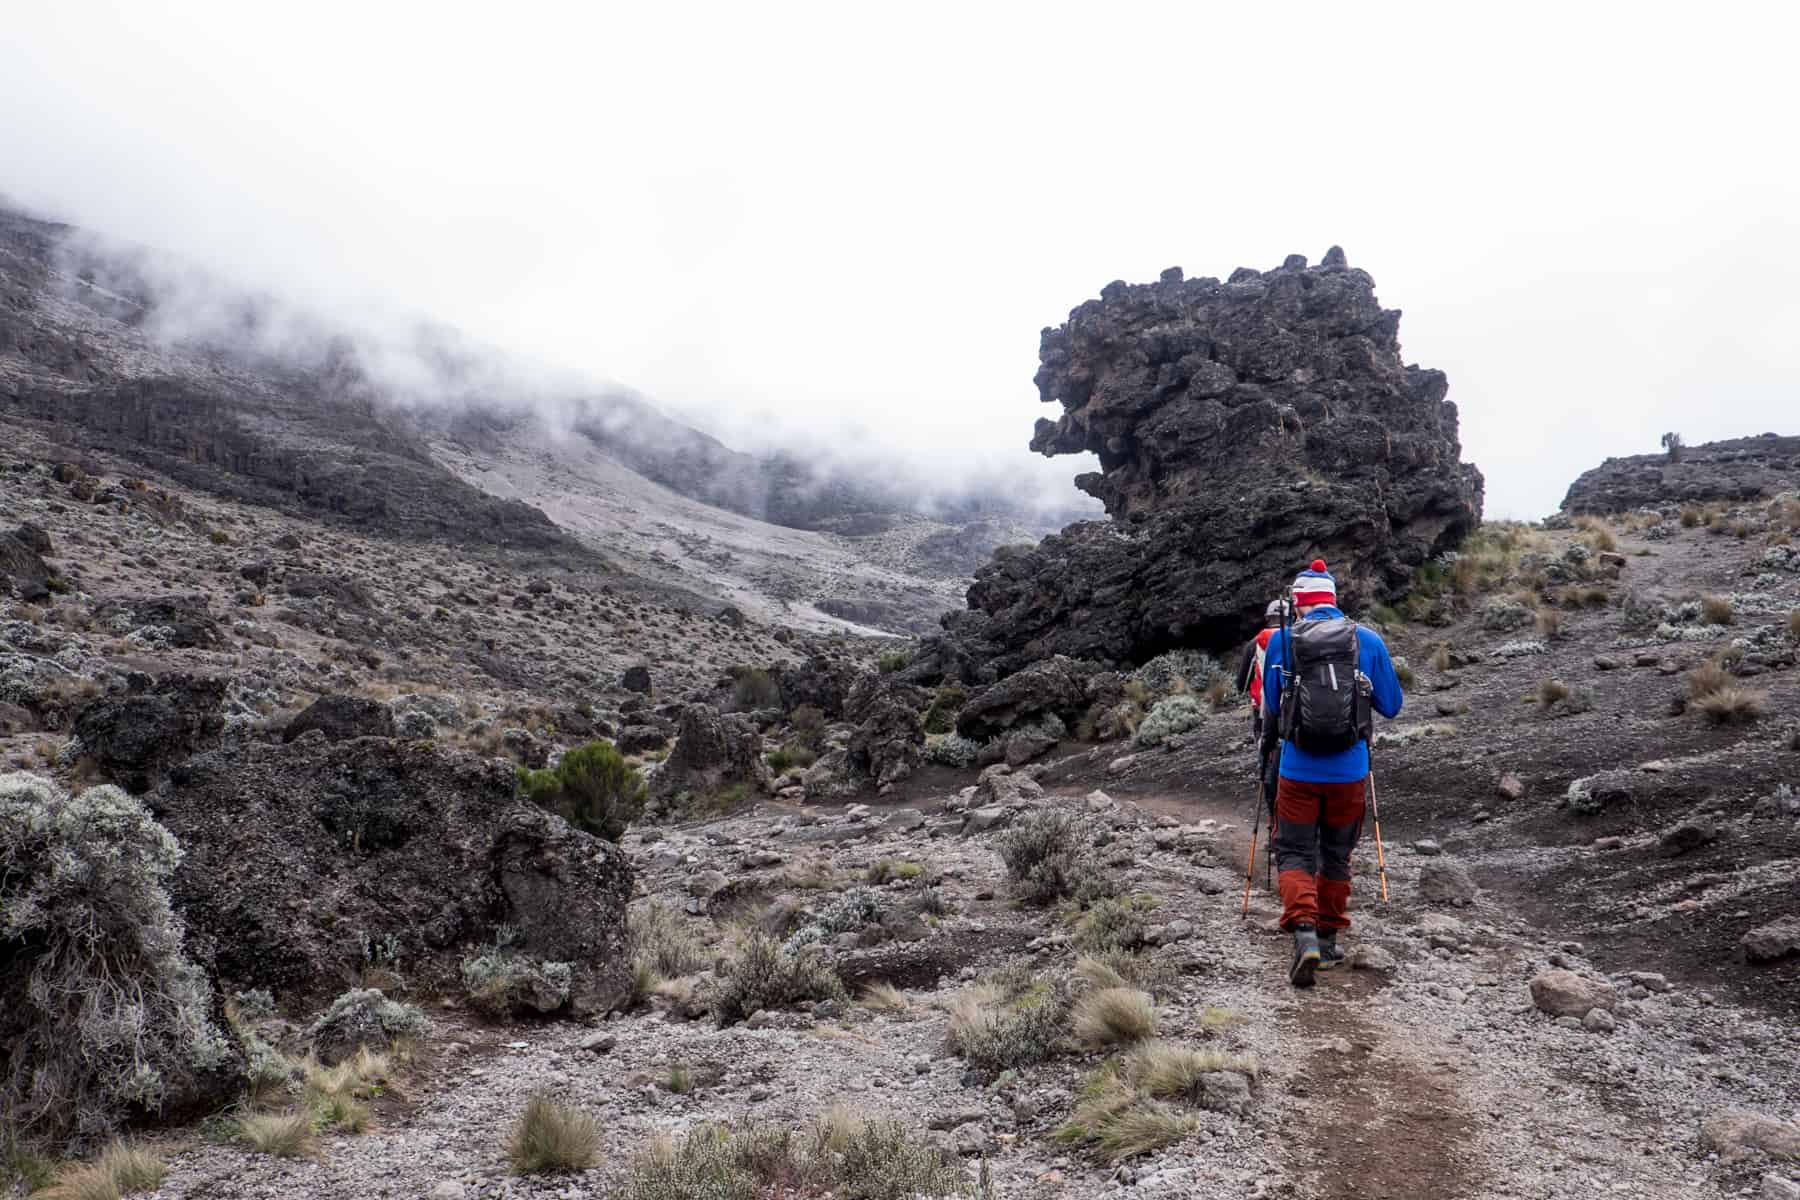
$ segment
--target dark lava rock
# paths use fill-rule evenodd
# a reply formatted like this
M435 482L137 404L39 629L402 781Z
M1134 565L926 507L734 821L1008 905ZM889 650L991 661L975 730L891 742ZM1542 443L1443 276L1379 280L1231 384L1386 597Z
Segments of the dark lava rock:
M781 693L783 706L789 711L804 706L818 708L828 721L843 718L850 693L858 680L858 672L844 661L815 656L802 663L787 663L772 669Z
M648 752L660 749L668 744L669 736L664 730L650 725L639 724L626 726L619 731L615 744L620 752L629 755L641 755Z
M314 729L321 730L329 741L336 741L361 737L391 738L397 736L392 710L385 704L372 699L345 695L333 694L320 697L290 721L282 735L284 742L291 742Z
M761 782L766 772L761 759L761 735L755 725L741 714L723 714L708 704L690 704L681 713L674 747L652 781L651 790L655 796L668 797L684 792L707 794L739 782Z
M72 730L84 753L107 779L137 794L154 786L169 766L217 741L223 730L221 707L227 688L226 678L184 674L164 676L153 681L146 675L133 674L126 694L99 698L77 713Z
M201 595L153 597L121 597L105 601L95 608L93 615L95 624L124 631L148 627L169 629L167 645L178 648L213 648L222 641L217 621L210 612L207 598Z
M846 717L859 723L848 747L850 761L880 786L901 781L910 776L924 761L925 733L920 713L929 699L923 690L889 675L874 674L860 677L846 703Z
M288 595L299 598L328 598L344 608L365 609L372 607L372 600L366 589L358 582L337 576L318 573L303 572L289 574L283 582Z
M399 941L401 968L413 989L427 993L460 988L460 964L472 946L491 945L502 925L516 929L520 954L575 964L574 1009L585 1014L612 1008L629 990L623 914L632 888L629 863L618 847L575 829L519 797L511 765L421 742L369 739L336 742L308 739L288 745L252 741L196 756L178 768L154 797L153 808L185 850L171 890L190 932L227 987L267 987L282 1001L318 1002L342 990L345 975L362 964L362 937L380 945L391 935Z
M1800 489L1800 437L1784 437L1769 433L1760 436L1682 447L1676 458L1665 453L1613 458L1581 475L1571 486L1560 507L1570 514L1607 514L1668 505L1750 501Z
M956 723L959 733L978 742L994 737L1019 724L1026 723L1049 714L1072 724L1090 705L1086 684L1088 677L1097 672L1093 664L1080 664L1060 655L1029 666L973 694L959 711Z
M1663 854L1673 857L1683 854L1716 840L1718 836L1718 829L1712 820L1701 815L1684 820L1665 832L1658 841Z
M651 674L648 665L635 665L627 669L622 675L621 686L625 690L644 695L650 694L652 690Z
M1323 556L1338 577L1340 594L1351 608L1405 594L1420 563L1455 546L1479 523L1483 491L1481 473L1461 460L1457 414L1441 372L1403 364L1397 334L1400 313L1379 307L1370 275L1342 264L1340 251L1313 269L1300 260L1263 274L1240 270L1228 284L1209 278L1131 285L1116 281L1041 337L1040 399L1062 406L1060 420L1039 420L1031 446L1044 454L1094 453L1102 470L1078 477L1076 485L1104 502L1112 521L1075 523L1033 549L1002 548L967 592L970 613L946 620L945 640L961 647L956 654L928 647L927 656L971 684L980 680L967 664L989 664L1000 677L1051 654L1114 662L1139 662L1174 646L1226 649L1258 627L1264 607L1308 560Z

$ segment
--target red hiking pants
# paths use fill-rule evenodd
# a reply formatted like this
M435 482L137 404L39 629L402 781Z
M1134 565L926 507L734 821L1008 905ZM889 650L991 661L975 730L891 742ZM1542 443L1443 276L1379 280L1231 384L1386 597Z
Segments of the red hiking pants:
M1311 923L1321 932L1335 932L1351 925L1347 913L1351 876L1350 859L1360 834L1366 804L1366 779L1350 783L1310 783L1283 777L1279 781L1276 802L1276 829L1273 842L1279 875L1278 884L1283 904L1281 928L1291 931L1296 924Z

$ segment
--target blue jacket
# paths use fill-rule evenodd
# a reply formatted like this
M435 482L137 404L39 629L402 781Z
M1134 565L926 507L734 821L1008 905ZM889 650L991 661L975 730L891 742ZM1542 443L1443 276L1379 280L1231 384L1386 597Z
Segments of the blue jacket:
M1369 774L1368 744L1359 741L1354 747L1332 755L1309 754L1291 743L1281 743L1280 776L1302 782L1325 783L1353 783L1361 780ZM1402 709L1403 693L1388 650L1379 633L1359 625L1359 668L1372 682L1372 704L1375 711L1387 718L1396 717ZM1285 666L1290 656L1288 632L1283 628L1270 639L1266 655L1264 694L1266 720L1278 719ZM1322 607L1304 616L1303 620L1339 619L1346 615L1334 607Z

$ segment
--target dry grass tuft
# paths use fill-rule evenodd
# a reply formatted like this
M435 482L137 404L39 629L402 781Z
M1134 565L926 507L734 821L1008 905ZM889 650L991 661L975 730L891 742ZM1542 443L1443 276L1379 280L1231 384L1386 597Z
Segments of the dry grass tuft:
M1790 612L1787 622L1787 631L1790 638L1796 642L1800 642L1800 608L1796 608Z
M1733 676L1717 661L1709 661L1690 670L1686 677L1686 690L1690 701L1699 701L1724 689L1732 684Z
M1745 724L1756 721L1762 714L1767 696L1765 692L1733 685L1725 687L1690 702L1714 725Z
M1452 662L1450 650L1448 643L1439 643L1433 651L1428 661L1433 670L1440 672L1445 672L1451 670Z
M238 1131L241 1138L258 1152L277 1157L290 1158L311 1154L315 1150L314 1133L311 1117L306 1113L252 1115L242 1118L238 1121Z
M166 1163L156 1154L133 1143L114 1141L92 1163L66 1166L48 1187L32 1194L39 1200L118 1200L121 1196L153 1191L159 1186L167 1172Z
M1072 1014L1073 1029L1078 1040L1092 1048L1135 1043L1154 1036L1158 1024L1152 997L1145 992L1125 987L1107 987L1085 993L1075 1003Z
M1158 1040L1141 1044L1126 1055L1122 1064L1124 1076L1131 1085L1157 1098L1192 1097L1198 1093L1202 1076L1217 1072L1235 1072L1255 1081L1260 1075L1260 1065L1253 1055L1232 1055Z
M1567 685L1552 677L1544 677L1537 686L1536 697L1541 706L1547 707L1567 699L1571 692Z
M592 1167L598 1161L600 1148L600 1129L594 1117L584 1111L560 1105L542 1093L531 1097L510 1135L506 1149L508 1161L516 1173L527 1174L576 1172Z
M1055 1137L1062 1142L1087 1147L1096 1157L1110 1164L1170 1146L1189 1134L1199 1124L1195 1116L1135 1091L1113 1068L1105 1068L1089 1081L1070 1120L1056 1131Z
M1712 594L1701 597L1701 614L1705 623L1718 626L1728 626L1734 623L1735 617L1734 604L1730 597Z
M1561 637L1562 627L1562 614L1555 609L1548 607L1538 607L1535 613L1535 625L1537 633L1548 639L1557 639Z
M890 984L878 981L870 983L864 990L860 1002L863 1006L872 1010L893 1013L906 1012L910 1006L904 992Z

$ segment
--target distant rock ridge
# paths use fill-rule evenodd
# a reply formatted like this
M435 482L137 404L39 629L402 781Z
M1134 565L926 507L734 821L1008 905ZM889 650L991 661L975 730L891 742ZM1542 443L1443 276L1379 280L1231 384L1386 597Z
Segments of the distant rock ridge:
M1800 437L1768 434L1681 447L1675 457L1663 453L1611 458L1575 479L1562 503L1562 511L1572 514L1608 514L1671 504L1753 501L1800 490Z
M1103 501L1112 520L1073 524L1034 548L1005 547L978 575L968 594L969 611L945 617L946 635L926 646L915 674L1003 675L1052 654L1120 663L1139 662L1176 646L1221 650L1245 637L1300 564L1322 555L1339 578L1340 594L1351 608L1404 594L1418 565L1455 546L1480 522L1484 480L1475 466L1461 462L1457 413L1442 372L1403 363L1398 340L1399 311L1380 308L1371 278L1334 247L1317 267L1296 254L1272 271L1236 270L1229 279L1187 279L1174 267L1155 284L1112 283L1040 338L1039 398L1062 407L1058 420L1039 420L1031 446L1045 455L1093 452L1102 470L1078 477L1078 487Z

